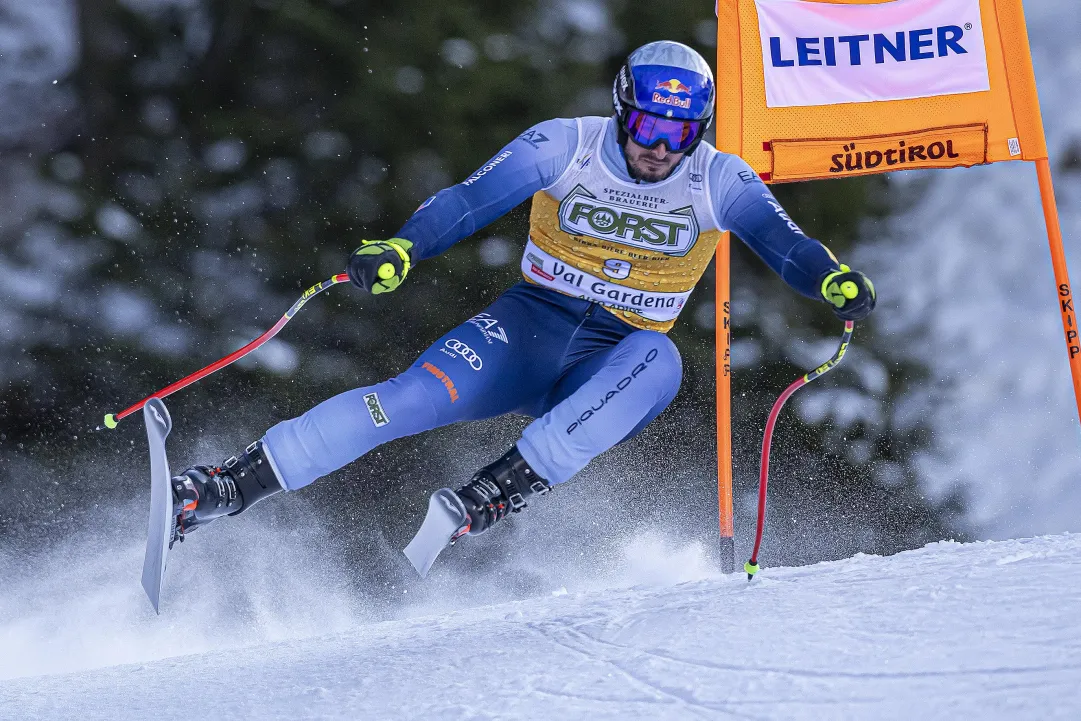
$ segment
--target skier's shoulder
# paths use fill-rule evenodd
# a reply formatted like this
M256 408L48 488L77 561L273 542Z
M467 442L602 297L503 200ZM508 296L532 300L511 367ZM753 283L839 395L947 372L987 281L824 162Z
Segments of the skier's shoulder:
M535 124L520 134L512 145L526 145L534 151L540 151L549 154L569 151L573 153L577 145L579 136L579 124L577 118L552 118Z
M733 189L749 185L761 185L761 178L744 159L737 155L724 152L703 141L700 146L708 147L708 158L702 158L707 164L707 170L715 196L723 196Z
M702 141L694 155L703 154L701 160L707 165L712 176L717 180L734 178L742 180L759 178L744 159L737 155L718 150L715 146L707 141Z
M521 133L501 150L488 164L504 164L504 170L518 171L529 168L537 170L543 188L551 185L565 172L572 162L580 142L580 126L575 118L553 118L536 123ZM507 178L499 178L497 185L504 186Z

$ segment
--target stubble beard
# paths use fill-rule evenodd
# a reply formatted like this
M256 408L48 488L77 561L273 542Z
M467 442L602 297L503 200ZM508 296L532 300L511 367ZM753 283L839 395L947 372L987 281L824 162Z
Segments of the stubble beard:
M639 167L635 164L628 162L627 164L629 173L633 179L642 182L659 182L669 177L674 167L665 168L657 170Z

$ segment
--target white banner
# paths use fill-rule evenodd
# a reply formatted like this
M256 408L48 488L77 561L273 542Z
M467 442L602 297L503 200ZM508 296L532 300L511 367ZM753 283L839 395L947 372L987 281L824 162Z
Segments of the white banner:
M600 278L580 270L543 251L530 238L521 262L522 273L528 280L570 296L591 301L615 310L628 310L650 321L663 322L676 320L692 291L676 292L644 291L622 286L610 280ZM614 277L627 277L620 270L619 260L613 264L606 262L606 268L611 267Z
M979 0L901 0L865 5L840 4L794 0L755 0L759 20L768 107L793 107L896 100L985 91L990 90Z

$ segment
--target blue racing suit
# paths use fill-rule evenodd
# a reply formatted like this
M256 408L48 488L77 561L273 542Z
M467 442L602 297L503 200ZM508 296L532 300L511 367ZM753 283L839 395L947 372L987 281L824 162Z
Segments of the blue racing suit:
M536 419L524 430L517 447L528 464L552 485L565 482L597 455L639 432L661 412L675 396L681 381L681 357L666 333L639 328L593 299L574 296L524 281L512 287L487 308L441 337L406 371L388 381L335 395L297 418L276 424L264 436L265 447L287 490L296 490L356 459L382 443L455 422L481 419L516 412ZM427 199L396 235L411 241L414 262L438 255L543 189L551 187L577 162L579 166L598 160L619 183L632 184L613 121L604 126L597 158L589 158L578 145L583 124L572 119L554 119L538 124L513 141L469 178ZM803 234L745 162L703 144L695 152L708 152L708 182L710 209L720 229L733 231L798 293L820 300L818 285L825 274L839 267L835 258L821 243Z

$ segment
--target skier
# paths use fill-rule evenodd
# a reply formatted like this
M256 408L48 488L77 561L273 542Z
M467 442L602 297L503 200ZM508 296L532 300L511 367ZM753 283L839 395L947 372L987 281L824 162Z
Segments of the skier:
M453 492L444 488L433 496L429 517L441 503L450 524L438 547L465 534L478 534L577 473L597 455L638 433L669 405L681 383L681 357L667 334L709 263L721 232L731 229L799 294L830 303L840 319L861 320L875 308L875 289L865 275L840 264L826 246L802 233L747 163L702 141L714 113L714 81L707 61L686 45L662 40L634 50L620 70L613 84L614 116L545 120L518 136L466 180L427 199L392 239L363 241L347 262L351 282L375 295L396 290L416 263L437 255L532 197L529 238L520 264L524 278L488 307L439 339L407 371L388 381L335 395L297 418L276 424L242 453L217 467L195 466L172 480L177 518L174 539L222 515L236 515L276 492L301 488L391 440L452 423L518 412L535 418L512 448Z

